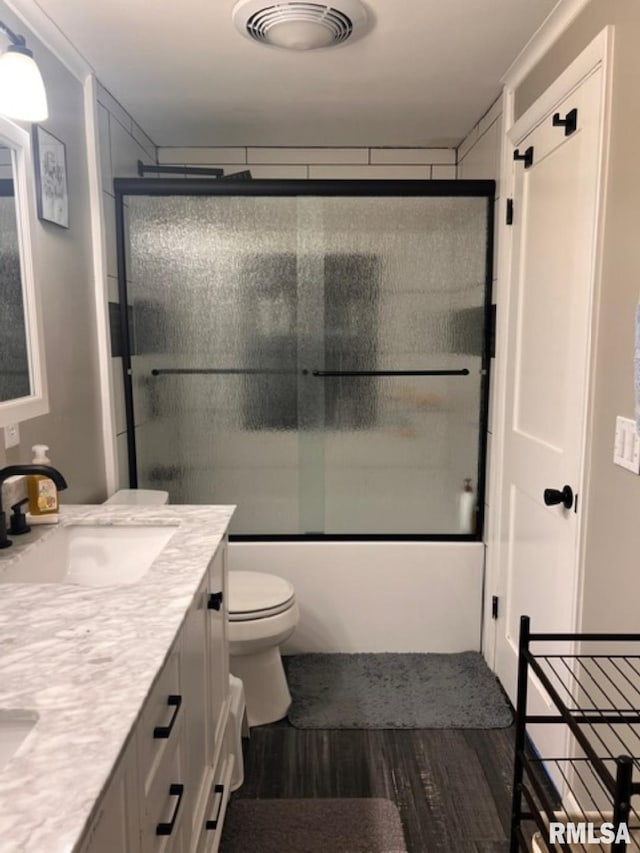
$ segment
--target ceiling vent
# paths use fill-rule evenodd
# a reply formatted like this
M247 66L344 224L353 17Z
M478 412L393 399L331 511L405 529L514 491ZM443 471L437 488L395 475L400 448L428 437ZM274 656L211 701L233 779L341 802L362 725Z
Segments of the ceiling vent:
M339 45L363 34L367 18L365 9L358 0L340 0L336 6L292 0L288 2L265 4L264 0L240 0L233 9L233 21L238 30L245 36L263 44L293 50L310 50Z

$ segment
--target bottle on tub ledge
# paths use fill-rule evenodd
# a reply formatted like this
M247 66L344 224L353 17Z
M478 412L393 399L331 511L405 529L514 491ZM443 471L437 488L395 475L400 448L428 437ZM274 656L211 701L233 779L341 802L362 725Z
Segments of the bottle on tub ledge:
M462 534L471 534L475 533L476 521L476 497L472 487L472 482L471 478L465 478L462 491L459 498L459 532Z
M48 477L38 474L33 474L28 476L29 513L26 520L31 524L54 524L58 522L59 518L58 512L59 506L58 490L54 482ZM46 454L49 449L46 445L38 444L31 447L34 454L33 464L51 465L51 461Z

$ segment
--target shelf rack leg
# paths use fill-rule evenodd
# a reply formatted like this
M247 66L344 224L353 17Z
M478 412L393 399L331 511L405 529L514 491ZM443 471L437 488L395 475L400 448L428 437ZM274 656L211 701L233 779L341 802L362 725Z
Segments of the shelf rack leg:
M617 835L618 827L622 824L628 825L631 804L632 788L633 760L628 756L619 756L616 760L616 775L615 794L613 815L614 831ZM612 844L611 853L624 853L627 849L627 845L624 839Z
M530 629L530 618L524 614L520 620L520 630L518 648L518 671L516 717L515 726L515 754L512 801L510 853L518 853L519 845L517 830L520 826L522 809L522 793L521 788L524 770L521 756L523 755L525 746L525 731L527 704L528 672L528 662L525 652L528 652Z

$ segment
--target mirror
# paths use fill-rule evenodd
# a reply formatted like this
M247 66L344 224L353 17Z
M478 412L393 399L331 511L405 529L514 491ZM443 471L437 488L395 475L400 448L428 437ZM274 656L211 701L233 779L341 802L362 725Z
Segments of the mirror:
M48 411L42 356L42 339L34 272L34 259L31 252L33 229L36 223L33 207L33 171L30 136L27 132L0 117L0 426L21 421Z
M10 148L0 145L0 303L2 307L2 328L0 332L0 402L28 396L31 392L28 357L25 318L18 235L18 227L13 175L12 152Z

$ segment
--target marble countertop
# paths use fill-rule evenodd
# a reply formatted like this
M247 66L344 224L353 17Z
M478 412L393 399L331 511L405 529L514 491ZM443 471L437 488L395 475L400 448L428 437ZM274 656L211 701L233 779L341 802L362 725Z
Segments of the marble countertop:
M38 713L38 722L0 774L0 852L27 851L34 853L68 853L78 843L97 800L109 778L156 677L174 641L209 562L226 532L234 506L197 506L135 507L118 505L100 506L65 506L59 524L130 524L177 525L176 532L142 579L129 585L91 588L66 584L0 583L0 706L1 710L26 710ZM0 579L8 561L19 560L26 547L46 549L46 541L56 527L40 528L0 553Z

